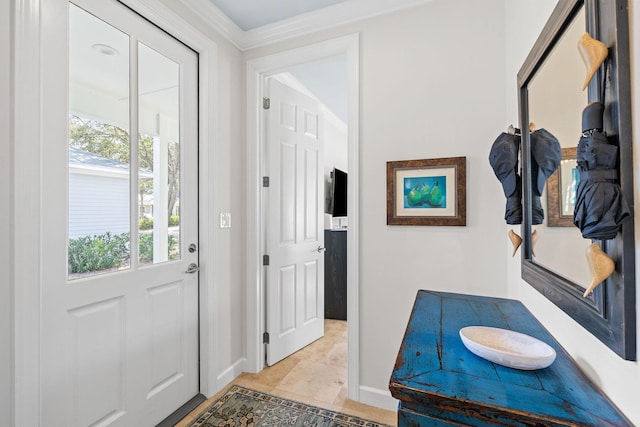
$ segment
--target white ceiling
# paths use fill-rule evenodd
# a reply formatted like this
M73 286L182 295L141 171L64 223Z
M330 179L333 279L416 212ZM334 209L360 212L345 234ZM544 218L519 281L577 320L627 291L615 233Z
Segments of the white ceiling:
M240 0L209 0L240 28L245 31L249 30L277 22L339 3L345 2L347 0Z
M347 97L348 86L347 81L347 63L345 57L336 57L320 62L302 65L289 70L292 76L297 80L310 92L341 120L347 124L347 106L348 102Z

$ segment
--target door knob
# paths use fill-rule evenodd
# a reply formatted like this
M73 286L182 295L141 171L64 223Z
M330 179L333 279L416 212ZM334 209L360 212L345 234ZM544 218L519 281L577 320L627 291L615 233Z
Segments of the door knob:
M321 253L326 251L326 248L321 246L318 246L317 251L317 252Z
M199 267L197 264L193 263L191 263L185 272L187 274L193 274L199 271Z

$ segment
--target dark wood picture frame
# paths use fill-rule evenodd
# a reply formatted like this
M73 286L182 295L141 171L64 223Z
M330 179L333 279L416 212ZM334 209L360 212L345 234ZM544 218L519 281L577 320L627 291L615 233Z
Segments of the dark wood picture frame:
M547 200L548 220L547 225L550 227L574 227L573 215L564 215L562 212L562 201L563 203L562 190L566 187L566 183L563 183L561 177L561 166L547 179ZM577 147L570 147L566 148L562 148L562 160L575 160L577 157Z
M528 96L528 84L580 8L584 6L586 13L586 28L592 36L609 46L609 57L606 84L602 85L605 66L601 67L589 84L589 102L597 100L604 90L605 96L604 131L608 134L609 142L619 146L619 180L624 197L632 202L634 198L630 66L628 7L628 0L560 0L518 74L519 104L520 123L522 128L523 170L522 278L622 358L626 360L637 360L636 349L636 293L634 212L631 205L631 218L623 223L621 231L615 239L600 242L600 246L615 263L615 272L587 297L583 297L584 287L536 262L533 255L532 220L532 194Z
M466 157L451 157L446 158L394 161L387 162L387 225L436 226L466 226ZM409 209L405 212L399 212L398 202L404 199L404 193L398 191L398 172L410 173L414 171L422 171L430 169L439 170L450 170L449 175L453 177L452 182L447 181L447 191L451 191L452 185L455 192L452 199L454 204L451 215L447 214L442 215L432 214L427 208L423 213L413 209Z

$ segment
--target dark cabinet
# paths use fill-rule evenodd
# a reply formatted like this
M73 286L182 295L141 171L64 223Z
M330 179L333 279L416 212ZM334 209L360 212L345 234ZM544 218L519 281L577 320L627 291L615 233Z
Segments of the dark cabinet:
M343 320L347 320L347 233L346 229L339 229L335 230L326 230L324 235L326 252L324 270L325 282L324 287L325 291L324 300L325 318Z

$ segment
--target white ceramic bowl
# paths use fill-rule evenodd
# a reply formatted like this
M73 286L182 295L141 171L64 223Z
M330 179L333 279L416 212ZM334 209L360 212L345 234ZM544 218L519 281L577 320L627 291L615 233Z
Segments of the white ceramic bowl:
M464 345L473 353L492 362L509 367L524 370L532 370L546 368L556 359L556 353L554 349L542 341L528 335L509 330L497 328L480 326L469 326L460 329L459 334Z

